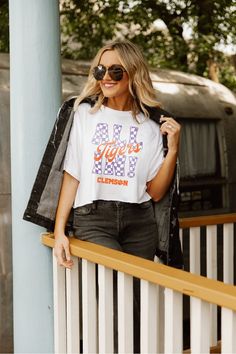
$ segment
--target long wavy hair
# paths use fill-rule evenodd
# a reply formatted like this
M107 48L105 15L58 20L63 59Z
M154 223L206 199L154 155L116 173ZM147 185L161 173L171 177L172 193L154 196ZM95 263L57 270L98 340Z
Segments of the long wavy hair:
M114 50L117 54L122 65L128 74L129 80L129 91L133 100L132 99L131 111L134 118L141 110L147 118L149 115L148 111L144 106L155 107L160 107L160 105L157 101L155 91L152 84L146 62L141 52L138 47L126 39L125 41L115 41L102 47L98 52L91 65L87 82L84 87L81 93L77 98L74 105L74 109L76 110L78 106L84 99L89 97L95 100L95 104L91 109L91 113L98 111L102 104L106 104L107 98L104 96L99 83L93 76L92 70L95 66L99 65L102 55L105 51Z

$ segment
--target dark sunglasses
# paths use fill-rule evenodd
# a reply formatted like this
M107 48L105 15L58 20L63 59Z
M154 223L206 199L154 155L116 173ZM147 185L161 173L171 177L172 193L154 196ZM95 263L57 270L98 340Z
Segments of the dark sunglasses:
M116 64L115 64L107 68L103 65L99 65L93 68L93 75L96 80L99 81L103 79L107 71L111 79L115 81L119 81L122 80L123 77L123 73L127 71L120 65Z

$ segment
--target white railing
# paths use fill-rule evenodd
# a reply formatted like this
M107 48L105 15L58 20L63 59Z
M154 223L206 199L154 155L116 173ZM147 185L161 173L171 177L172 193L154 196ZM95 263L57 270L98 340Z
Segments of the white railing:
M212 279L217 279L217 268L220 262L217 258L217 238L223 237L223 250L221 257L223 260L222 279L225 283L234 284L234 224L236 221L236 214L227 214L223 215L217 215L205 216L182 219L180 221L182 244L183 249L184 247L184 243L183 230L189 229L189 271L195 274L202 274L201 269L202 258L206 258L206 276ZM201 243L200 236L201 228L205 229L205 249L200 245ZM222 229L221 231L217 229L217 225L222 225Z
M211 279L222 280L226 283L234 285L234 224L236 221L236 214L225 214L223 215L216 215L188 218L180 220L180 231L183 251L188 255L189 264L188 268L190 272L195 274L204 275ZM210 343L212 347L217 346L218 340L217 332L220 324L217 318L217 305L210 305ZM203 273L200 265L205 262L205 269ZM223 249L217 250L217 245L219 248L219 245L223 245ZM188 237L182 236L187 233L189 237L188 242L185 242ZM191 312L193 304L191 299L190 308ZM201 241L204 241L202 246ZM187 243L187 248L184 244ZM191 320L192 321L192 316L190 316ZM194 340L192 337L191 342ZM203 237L200 237L201 233ZM191 327L193 325L191 321Z
M53 263L54 271L54 295L55 353L114 353L113 302L113 269L117 271L118 315L118 353L133 353L133 277L140 278L141 314L141 332L140 336L141 348L141 353L183 353L183 295L190 297L191 301L191 353L210 353L210 348L217 340L215 328L217 306L221 307L221 353L236 353L236 287L192 273L199 268L200 257L195 257L190 273L172 268L100 246L71 238L70 245L75 265L72 270L67 270L57 265L54 257ZM208 276L213 278L216 266L216 243L209 238L215 239L215 225L214 229L207 226L208 248L207 254L208 262ZM201 225L206 225L206 219L201 222L195 218L181 221L181 227L190 229L190 251L190 259L194 252L195 239L200 235L197 229ZM43 244L53 248L54 241L53 236L45 233L42 238ZM231 224L236 219L235 215L229 219L221 219L219 223ZM232 226L225 226L223 229L232 231ZM232 254L231 247L224 247L224 252L228 249ZM232 269L228 272L232 278ZM232 265L231 260L226 266Z

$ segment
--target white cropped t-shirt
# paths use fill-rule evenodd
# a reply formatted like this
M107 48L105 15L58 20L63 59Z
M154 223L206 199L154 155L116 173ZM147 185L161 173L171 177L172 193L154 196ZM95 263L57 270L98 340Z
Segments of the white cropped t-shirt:
M141 112L135 120L130 111L119 111L103 106L95 113L90 113L91 106L86 103L82 103L75 112L64 163L64 170L75 178L80 182L76 195L74 203L74 208L91 203L96 200L111 200L135 203L141 203L147 201L151 198L146 189L146 183L154 178L158 171L163 161L163 145L159 125L150 119L145 117Z

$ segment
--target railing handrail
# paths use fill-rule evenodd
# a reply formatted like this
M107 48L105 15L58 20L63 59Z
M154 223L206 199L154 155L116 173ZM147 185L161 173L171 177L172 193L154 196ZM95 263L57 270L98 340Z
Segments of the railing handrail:
M180 227L182 228L197 227L211 225L216 225L221 224L232 223L236 222L236 213L231 213L229 214L224 214L203 216L193 217L184 218L180 218L179 223L180 221Z
M236 311L236 287L225 283L194 274L181 270L173 268L147 260L131 255L88 242L82 241L72 237L70 237L70 246L71 254L76 257L85 259L89 261L130 275L148 281L166 288L169 288L189 296L193 296L210 303ZM42 235L42 243L47 246L53 248L54 244L54 239L53 234L47 233Z

